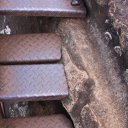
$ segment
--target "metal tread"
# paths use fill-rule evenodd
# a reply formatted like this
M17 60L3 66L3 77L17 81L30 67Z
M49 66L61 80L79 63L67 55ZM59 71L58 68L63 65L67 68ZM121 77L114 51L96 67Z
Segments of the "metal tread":
M4 36L6 35L0 36L0 64L15 64L19 63L19 64L23 63L27 64L28 63L39 63L48 62L59 61L61 58L61 41L60 37L55 34L51 33L47 33L43 34L27 34Z
M67 95L68 97L68 91L67 84L64 72L63 65L61 64L50 64L44 65L46 64L43 64L39 65L22 65L0 66L0 101L29 101L48 100L59 100L65 98Z
M38 117L29 118L13 119L8 119L0 120L0 127L3 128L73 128L72 124L71 123L65 116L61 115L50 115L52 116Z
M0 15L14 15L31 16L41 16L64 17L85 17L86 15L86 10L82 2L81 1L80 6L72 6L71 4L71 0L0 0Z

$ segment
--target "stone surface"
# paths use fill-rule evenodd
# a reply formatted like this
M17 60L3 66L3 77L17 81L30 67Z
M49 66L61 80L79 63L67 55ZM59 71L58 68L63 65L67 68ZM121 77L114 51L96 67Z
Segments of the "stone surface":
M119 38L119 42L121 46L121 48L124 54L126 62L126 68L128 68L128 58L127 60L128 54L128 1L126 0L110 0L109 3L109 14L108 12L109 17L113 20L113 25L118 34Z
M107 39L106 41L102 33L100 32L96 23L85 23L85 21L81 19L79 20L70 19L66 20L67 19L60 21L59 28L59 32L62 37L64 43L63 46L63 57L65 69L69 87L69 97L63 101L63 104L70 115L73 121L76 128L127 128L127 104L128 106L127 97L127 89L126 84L124 84L121 78L120 69L117 59L118 59L108 46Z
M88 7L94 6L97 4L97 5L101 6L105 7L103 6L108 5L108 1L110 0L84 0L86 3ZM95 11L94 13L96 13ZM89 5L90 5L91 6L89 6Z
M108 4L108 0L96 0L96 3L99 5L103 6Z

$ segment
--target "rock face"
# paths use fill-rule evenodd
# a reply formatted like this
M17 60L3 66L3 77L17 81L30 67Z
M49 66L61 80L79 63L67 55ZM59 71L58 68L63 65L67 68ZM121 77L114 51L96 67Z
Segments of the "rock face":
M123 53L124 53L125 57L126 64L126 68L128 68L128 58L127 60L128 52L128 1L126 0L110 0L109 3L109 16L113 21L113 25L118 34L120 41L121 48Z
M127 90L127 86L121 78L122 72L118 63L118 57L116 57L114 50L109 47L109 39L105 38L105 34L101 31L97 23L88 19L87 20L81 19L77 20L75 19L65 19L60 22L59 26L58 31L61 36L64 43L63 46L63 59L64 65L69 87L69 98L63 101L63 105L70 115L74 123L75 128L128 128L128 116L127 105L128 107Z
M110 9L109 7L109 15L110 17L113 21L114 28L115 28L117 32L119 32L118 34L120 38L120 42L122 47L124 51L127 49L128 42L127 41L128 21L128 1L126 0L122 1L124 0L110 0L109 5Z
M101 6L104 6L108 4L108 0L96 0L96 3Z

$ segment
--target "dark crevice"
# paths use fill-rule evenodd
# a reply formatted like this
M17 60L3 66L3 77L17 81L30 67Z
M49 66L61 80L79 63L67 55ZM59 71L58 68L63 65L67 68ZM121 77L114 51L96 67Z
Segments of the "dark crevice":
M4 110L5 111L1 110L2 116L2 118L17 118L32 117L36 117L47 116L56 114L60 114L64 115L69 119L73 126L74 126L73 122L70 116L63 106L61 102L62 101L56 100L54 101L38 101L22 102L7 102ZM22 112L21 110L22 107ZM24 109L25 108L27 109Z
M61 60L50 60L48 61L43 61L45 62L37 61L32 61L34 62L29 61L25 62L26 61L18 62L4 62L6 63L2 62L4 63L0 63L0 66L7 66L16 65L14 66L19 65L35 65L48 64L61 64L62 63Z
M73 122L69 114L65 109L62 104L61 101L55 100L57 101L43 101L35 102L31 102L27 103L29 104L29 115L30 117L37 116L43 116L55 114L62 114L66 116L72 123L73 127L74 126Z
M124 75L124 73L126 70L128 68L126 59L124 51L121 49L120 39L119 38L120 30L117 31L117 29L116 31L113 25L113 22L109 17L105 18L109 21L105 24L103 29L102 30L103 33L107 32L111 34L112 38L111 40L109 36L107 40L106 38L107 45L111 51L112 53L113 58L116 58L116 60L118 64L120 70L119 71L119 76L120 76L123 83L126 83ZM118 48L121 50L116 50L116 48ZM121 56L120 54L121 51ZM116 70L118 70L117 68Z

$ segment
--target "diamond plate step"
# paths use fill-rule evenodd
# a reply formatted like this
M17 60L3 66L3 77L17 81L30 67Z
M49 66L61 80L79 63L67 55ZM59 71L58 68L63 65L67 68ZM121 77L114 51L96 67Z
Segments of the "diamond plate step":
M28 118L14 119L10 119L0 120L0 124L1 128L73 128L73 127L71 123L65 116L61 115L51 115L53 116L40 117Z
M68 90L65 76L63 66L62 64L51 64L45 65L42 64L38 65L18 65L4 66L0 66L0 101L30 101L35 100L33 101L42 100L59 100L67 96L68 96Z
M32 16L44 16L61 17L85 17L86 15L86 10L82 2L81 2L80 6L72 6L71 4L71 0L0 0L0 15L15 15Z
M49 34L32 34L18 35L4 36L0 36L0 64L5 64L30 63L37 63L48 62L59 61L61 58L61 39L55 34L50 33L52 34L47 33Z

